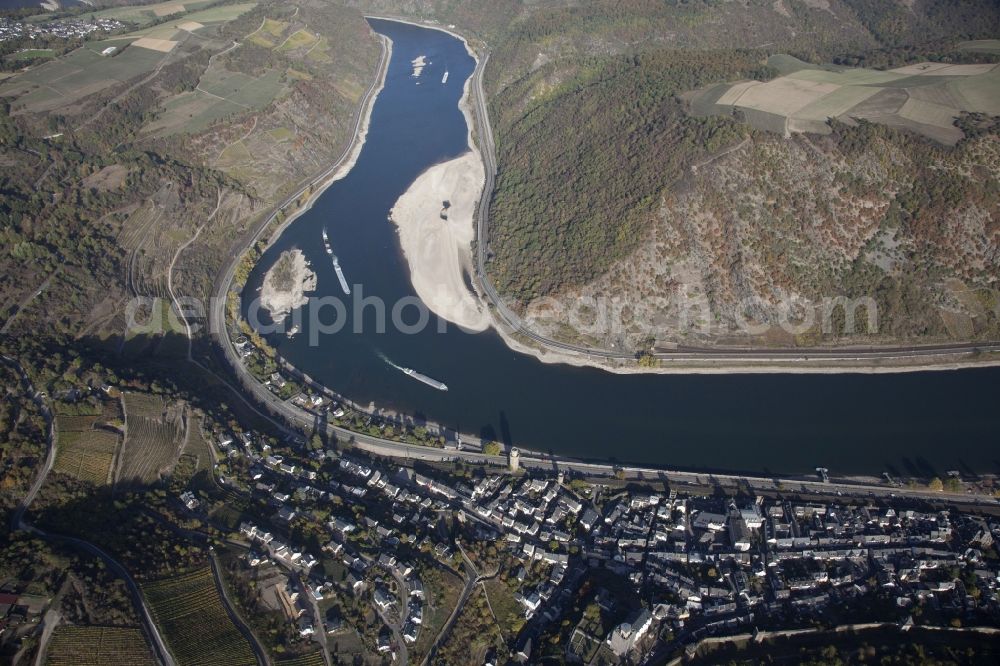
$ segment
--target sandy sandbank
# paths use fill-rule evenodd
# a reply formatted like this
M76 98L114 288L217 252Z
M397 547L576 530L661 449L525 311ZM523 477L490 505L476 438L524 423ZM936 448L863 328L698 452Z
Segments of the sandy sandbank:
M264 279L260 294L260 302L275 322L282 322L291 311L306 304L308 300L308 294L316 290L317 276L311 269L302 251L297 248L283 252L267 272Z
M419 298L438 316L467 330L479 332L487 329L493 322L485 304L466 286L465 275L474 275L471 246L475 236L475 214L485 181L485 169L480 152L472 138L473 121L470 108L471 75L466 81L459 105L467 123L469 152L453 160L433 166L420 175L397 201L391 212L391 218L399 230L400 243L410 269L411 281ZM422 26L446 32L462 41L468 53L478 62L477 56L463 37L443 28L431 26Z
M484 181L484 168L478 151L470 151L458 158L432 167L423 173L397 201L391 212L391 219L398 227L400 243L410 269L411 281L418 296L437 315L468 330L483 331L490 325L490 317L475 295L467 288L464 276L472 273L471 244L474 238L474 215Z

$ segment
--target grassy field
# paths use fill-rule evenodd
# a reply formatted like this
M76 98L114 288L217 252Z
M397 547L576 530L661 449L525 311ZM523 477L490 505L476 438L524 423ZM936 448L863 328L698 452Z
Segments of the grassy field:
M161 117L146 127L146 131L161 136L184 132L189 133L199 132L221 119L233 114L262 109L285 90L282 72L275 70L258 77L229 71L219 66L211 69L205 73L197 89L170 98L163 106Z
M10 58L16 60L25 60L39 58L50 58L54 56L54 50L50 49L26 49L10 55Z
M70 104L86 96L153 70L162 58L164 54L146 49L129 49L127 54L105 57L90 48L80 48L62 57L42 64L5 81L0 86L0 96L6 97L17 96L18 98L12 105L16 111L40 112L59 108Z
M212 5L215 0L194 0L192 1L179 2L173 1L149 5L116 7L89 13L81 15L85 18L113 18L133 25L144 26L168 16L180 15Z
M126 664L137 666L152 665L156 663L143 634L138 628L89 626L60 626L55 629L47 649L45 665L50 666L104 666L108 664Z
M279 46L279 50L286 51L291 51L302 48L312 47L319 40L316 36L305 30L299 30L291 35Z
M800 132L829 133L828 119L860 118L912 131L951 146L962 138L962 132L953 125L955 120L963 111L1000 115L1000 66L987 64L959 65L944 63L918 63L887 71L858 68L825 68L813 66L791 57L771 56L768 63L784 75L766 82L746 81L710 86L685 96L693 115L731 114L738 109L749 124L759 129L785 134Z
M250 646L229 618L215 585L211 571L206 567L192 573L142 585L143 593L150 605L156 622L162 631L171 652L181 666L191 664L208 665L217 664L254 666L256 661Z
M993 53L1000 54L1000 39L990 39L986 40L980 40L968 41L959 43L957 49L965 51L976 52Z
M102 485L108 482L109 475L120 440L119 436L109 431L92 429L99 416L73 416L57 415L56 420L58 435L56 459L54 465L55 470L95 484Z
M166 406L158 396L145 394L127 393L123 397L126 417L126 440L122 448L122 458L119 464L119 480L128 482L151 483L158 479L161 473L171 468L176 461L186 435L181 420L180 406Z
M288 25L287 23L273 19L267 18L263 22L260 28L252 34L248 36L249 41L265 48L274 48L280 39Z

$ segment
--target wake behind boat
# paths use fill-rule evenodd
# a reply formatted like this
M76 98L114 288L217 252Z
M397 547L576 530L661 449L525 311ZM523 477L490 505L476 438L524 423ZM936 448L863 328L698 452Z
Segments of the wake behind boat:
M448 386L444 383L421 373L411 368L399 366L391 361L379 351L378 354L386 364L419 381L440 391L449 391Z
M350 287L342 270L337 257L333 252L329 240L327 230L325 227L322 232L323 239L326 252L331 258L332 262L334 268L343 291L346 295L350 295L351 293Z

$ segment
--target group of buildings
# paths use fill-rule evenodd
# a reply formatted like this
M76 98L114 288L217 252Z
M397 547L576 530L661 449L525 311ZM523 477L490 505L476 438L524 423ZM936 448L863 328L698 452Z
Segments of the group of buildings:
M127 26L122 22L111 18L94 17L85 19L68 18L54 21L39 22L19 21L0 17L0 42L9 40L18 39L43 40L52 38L71 39L83 39L95 32L115 32L123 29Z
M383 638L396 634L408 642L417 641L424 612L423 587L411 556L418 550L452 567L457 560L455 538L435 528L443 514L457 516L479 540L496 544L514 563L507 577L525 620L510 652L530 662L532 646L569 620L583 639L566 643L567 658L587 661L580 646L595 645L618 660L638 660L664 645L692 646L702 639L750 631L809 626L828 620L832 609L856 609L859 619L878 607L881 621L907 623L916 615L933 622L978 625L999 619L1000 559L994 539L1000 537L1000 523L985 517L906 504L903 500L824 503L759 498L706 497L565 480L559 473L548 476L507 471L473 478L387 466L359 456L319 450L296 462L244 441L249 490L265 500L273 511L269 530L245 524L241 530L269 559L306 576L310 590L336 589L370 601L388 625ZM324 553L311 553L271 534L318 507L330 510ZM614 627L600 635L572 615L574 608L595 602ZM330 581L315 565L323 555L339 557L349 574L341 581ZM633 602L625 602L594 582L594 571L622 582L631 589ZM357 537L360 532L380 556L365 555ZM579 599L583 588L593 598Z

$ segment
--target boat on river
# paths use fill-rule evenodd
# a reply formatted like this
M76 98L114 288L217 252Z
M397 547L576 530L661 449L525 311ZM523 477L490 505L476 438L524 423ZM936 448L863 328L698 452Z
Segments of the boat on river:
M444 391L448 391L448 386L442 382L434 379L416 371L411 368L399 368L403 373L421 382L438 390Z
M342 289L346 295L350 295L351 291L348 283L339 262L339 260L333 252L332 248L329 242L328 234L325 227L322 232L323 239L326 252L331 258L333 266L339 281Z

